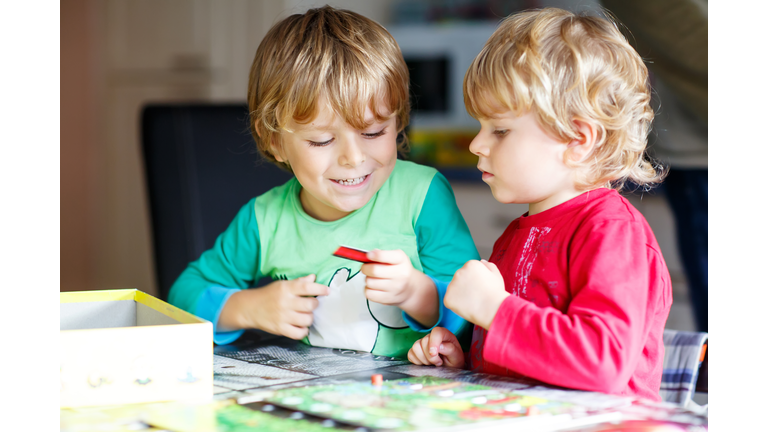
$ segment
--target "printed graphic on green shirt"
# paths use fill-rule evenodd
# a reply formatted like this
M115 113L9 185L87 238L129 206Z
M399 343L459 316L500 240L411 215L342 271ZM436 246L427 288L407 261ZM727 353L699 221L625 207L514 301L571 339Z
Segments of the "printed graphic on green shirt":
M371 352L375 344L379 331L380 325L396 329L408 327L402 316L402 312L397 306L390 306L368 301L365 295L366 276L359 271L352 276L350 268L340 268L334 274L329 284L330 291L328 296L318 297L319 305L314 312L314 321L308 336L309 343L314 346L342 348Z

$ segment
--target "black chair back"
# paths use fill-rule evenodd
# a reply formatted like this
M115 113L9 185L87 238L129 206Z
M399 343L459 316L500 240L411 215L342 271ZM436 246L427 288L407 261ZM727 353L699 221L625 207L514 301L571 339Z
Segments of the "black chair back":
M155 270L160 297L166 301L170 287L189 262L196 260L204 250L212 247L217 236L225 230L240 208L249 200L290 179L292 175L263 160L257 152L248 128L248 111L246 105L234 104L219 105L203 104L160 104L146 106L142 113L142 146L152 226Z

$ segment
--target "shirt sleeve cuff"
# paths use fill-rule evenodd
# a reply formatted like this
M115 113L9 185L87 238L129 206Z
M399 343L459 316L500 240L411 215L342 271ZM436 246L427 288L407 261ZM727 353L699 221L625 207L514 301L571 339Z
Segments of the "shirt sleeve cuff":
M434 283L439 295L439 315L437 323L431 327L427 328L411 317L407 313L403 312L403 318L412 330L422 333L428 333L435 327L443 327L455 334L462 329L465 320L457 315L449 309L446 308L443 300L449 283L435 278L429 275L427 275Z
M244 332L244 330L228 331L218 331L218 321L223 308L230 296L241 289L236 288L230 288L219 286L212 286L204 291L197 303L195 313L199 317L207 320L212 323L214 328L213 341L218 345L222 345L231 343L238 339Z
M496 364L505 364L508 360L504 360L505 354L511 345L511 341L513 326L518 314L529 302L514 295L509 295L501 304L487 333L482 355L484 359ZM504 350L499 348L504 346Z

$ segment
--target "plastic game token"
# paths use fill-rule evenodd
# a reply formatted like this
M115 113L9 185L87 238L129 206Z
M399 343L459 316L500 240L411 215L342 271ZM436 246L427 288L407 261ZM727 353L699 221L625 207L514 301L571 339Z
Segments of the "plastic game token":
M375 374L371 376L371 384L374 386L382 386L383 382L383 376L380 374Z
M367 258L368 251L353 248L345 246L341 246L332 254L335 256L347 259L364 263L368 263L375 262Z

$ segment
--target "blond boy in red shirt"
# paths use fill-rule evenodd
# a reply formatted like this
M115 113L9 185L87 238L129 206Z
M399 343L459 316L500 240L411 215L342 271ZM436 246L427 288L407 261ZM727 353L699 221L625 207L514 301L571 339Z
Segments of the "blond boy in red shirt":
M658 400L664 350L662 334L672 301L670 276L655 237L643 216L618 192L627 181L646 187L661 181L662 174L644 155L652 117L647 68L613 23L600 17L581 16L552 8L515 14L502 22L468 70L463 84L467 110L480 121L481 129L469 147L479 158L478 167L496 199L503 203L527 203L530 211L512 222L495 244L489 261L469 261L455 274L443 299L447 307L475 325L471 348L466 358L454 335L440 326L414 344L408 355L412 363L468 367L476 371L532 378L555 385Z

